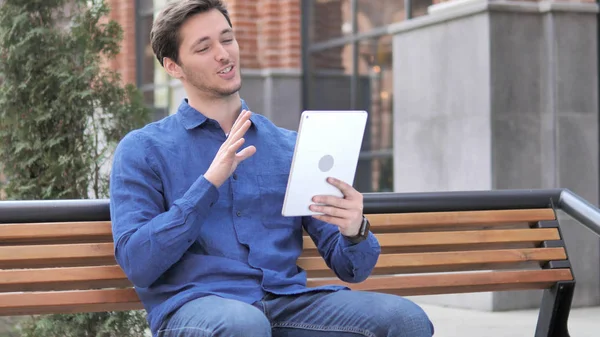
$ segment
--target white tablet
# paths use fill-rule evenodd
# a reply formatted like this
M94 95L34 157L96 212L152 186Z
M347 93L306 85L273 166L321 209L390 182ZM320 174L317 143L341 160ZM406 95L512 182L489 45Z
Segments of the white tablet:
M329 177L334 177L352 185L354 180L368 115L366 111L304 111L301 116L300 123L282 210L282 216L304 216L318 214L310 210L309 206L314 203L311 199L317 195L332 195L342 197L342 193L335 187L325 180Z

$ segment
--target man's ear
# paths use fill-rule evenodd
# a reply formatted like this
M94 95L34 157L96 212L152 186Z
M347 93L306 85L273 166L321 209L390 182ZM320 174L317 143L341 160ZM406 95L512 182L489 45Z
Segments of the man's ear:
M163 60L163 65L168 74L175 78L180 79L182 78L183 74L179 65L171 59L167 57L166 56Z

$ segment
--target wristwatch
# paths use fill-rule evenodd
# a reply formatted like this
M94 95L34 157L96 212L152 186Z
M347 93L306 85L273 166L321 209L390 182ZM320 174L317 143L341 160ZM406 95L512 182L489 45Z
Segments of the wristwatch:
M350 236L345 236L346 238L354 244L359 243L367 239L370 227L370 224L367 218L363 215L363 221L359 230L359 232L357 235L349 237Z

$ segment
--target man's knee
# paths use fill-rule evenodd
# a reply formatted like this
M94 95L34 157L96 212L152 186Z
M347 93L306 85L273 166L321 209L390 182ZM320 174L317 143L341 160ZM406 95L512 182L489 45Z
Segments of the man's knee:
M271 327L270 323L264 314L259 310L249 305L243 309L240 308L229 312L222 316L222 318L216 327L212 336L218 337L223 336L260 336L271 337Z
M415 303L405 298L397 296L390 295L386 300L381 303L379 310L380 314L376 316L381 318L380 326L387 326L390 333L395 332L399 333L400 335L426 337L432 336L434 332L433 325L425 311Z
M270 323L266 317L260 310L253 306L242 302L213 297L215 298L205 298L192 301L181 307L171 318L163 329L159 332L158 336L163 337L201 337L260 336L271 337L271 328Z
M415 303L403 297L394 295L374 292L353 292L349 293L339 293L347 296L346 302L350 300L358 306L357 309L361 312L369 312L369 325L372 332L379 337L400 336L423 337L431 337L434 331L433 326L428 316L422 308Z

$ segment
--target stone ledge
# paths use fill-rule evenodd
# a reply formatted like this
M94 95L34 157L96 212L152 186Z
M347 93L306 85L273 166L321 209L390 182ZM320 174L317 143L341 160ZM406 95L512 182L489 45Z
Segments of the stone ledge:
M392 24L387 27L387 33L392 35L454 20L486 12L501 11L511 12L534 13L542 14L552 12L565 12L595 14L600 13L598 3L582 3L560 2L548 1L536 2L501 0L452 0L430 6L428 9L428 15Z
M302 73L300 69L288 68L267 68L263 69L241 69L241 76L258 77L290 77L294 78L302 76Z
M592 13L598 13L598 3L592 3L565 2L549 1L532 2L526 1L503 0L453 0L431 5L428 9L428 14L434 14L450 10L462 8L474 4L484 5L489 10L502 10L520 12L535 12L542 13L554 11L569 12Z

